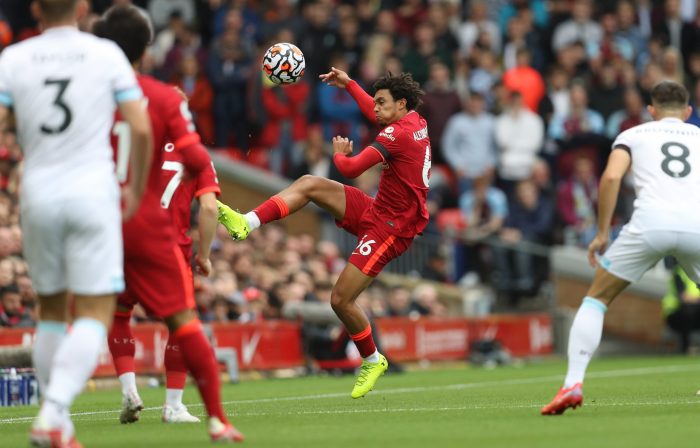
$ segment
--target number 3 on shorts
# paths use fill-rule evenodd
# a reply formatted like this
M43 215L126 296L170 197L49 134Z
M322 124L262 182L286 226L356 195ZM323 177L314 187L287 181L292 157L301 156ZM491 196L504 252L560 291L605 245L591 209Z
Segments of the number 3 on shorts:
M371 245L377 242L373 240L364 241L367 236L366 233L359 242L354 252L357 251L362 255L365 256L369 255L372 251Z

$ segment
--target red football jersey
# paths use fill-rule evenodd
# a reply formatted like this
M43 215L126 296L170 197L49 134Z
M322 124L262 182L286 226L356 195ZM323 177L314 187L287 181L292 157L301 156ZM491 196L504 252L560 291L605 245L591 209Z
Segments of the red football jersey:
M411 111L401 119L384 128L371 145L381 153L384 161L377 194L370 211L372 219L386 225L392 234L402 237L413 237L425 228L429 217L426 205L432 156L426 120L415 111Z
M211 160L204 170L203 169L195 179L183 180L183 155L177 151L172 143L167 143L163 150L163 159L161 179L161 207L168 210L177 232L177 241L188 261L192 254L192 239L188 234L191 218L191 206L192 200L206 193L212 192L219 196L220 189L215 169ZM201 149L208 160L209 154L202 147Z
M175 228L166 209L161 207L162 187L163 149L168 142L172 142L173 152L179 152L180 149L199 142L199 136L196 132L185 100L176 92L174 88L148 76L138 75L137 79L145 97L151 122L153 137L153 157L146 188L138 212L123 227L126 253L133 244L133 250L138 250L138 245L151 239L175 238ZM121 183L125 183L129 176L130 128L125 122L121 121L118 111L112 131L112 143L115 153L117 175ZM194 171L193 166L181 166L183 170Z

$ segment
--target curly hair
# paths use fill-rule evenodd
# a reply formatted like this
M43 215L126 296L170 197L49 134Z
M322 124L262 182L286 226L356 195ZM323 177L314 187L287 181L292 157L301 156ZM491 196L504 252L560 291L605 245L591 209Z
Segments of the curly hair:
M410 73L401 73L395 77L390 72L386 75L381 77L373 84L375 94L379 90L386 89L390 92L394 100L405 99L408 110L413 110L422 104L421 96L425 95L418 82L414 81Z

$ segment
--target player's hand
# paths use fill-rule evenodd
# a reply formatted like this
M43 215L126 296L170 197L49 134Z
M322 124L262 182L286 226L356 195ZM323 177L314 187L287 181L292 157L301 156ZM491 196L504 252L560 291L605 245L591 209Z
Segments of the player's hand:
M588 260L590 265L594 268L598 266L598 262L596 256L596 254L602 255L605 251L607 247L609 239L607 233L603 235L598 234L588 246Z
M323 74L319 75L320 80L326 83L331 86L334 86L340 88L346 88L351 80L347 73L334 67L332 67L330 72Z
M352 153L352 148L353 142L347 138L339 137L341 136L337 136L332 139L334 153L339 153L346 156L350 156Z
M198 253L195 258L198 270L201 274L207 277L211 274L212 269L212 265L211 260L207 257L201 257Z
M122 217L123 221L127 221L133 217L136 213L138 209L140 201L133 189L130 185L124 185L121 190L121 197L123 210L122 211Z

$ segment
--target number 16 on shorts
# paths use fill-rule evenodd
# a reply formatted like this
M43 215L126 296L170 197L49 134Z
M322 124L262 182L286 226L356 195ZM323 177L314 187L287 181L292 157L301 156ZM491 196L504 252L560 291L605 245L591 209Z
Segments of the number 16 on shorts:
M358 254L365 256L371 254L373 249L371 245L377 243L373 239L365 241L367 234L365 234L359 242L357 246L353 252L353 255Z

